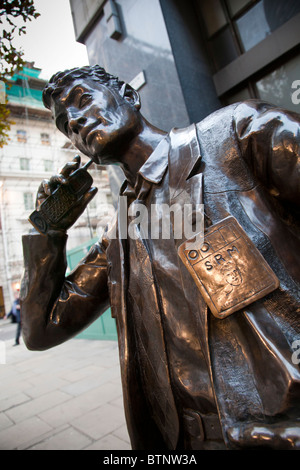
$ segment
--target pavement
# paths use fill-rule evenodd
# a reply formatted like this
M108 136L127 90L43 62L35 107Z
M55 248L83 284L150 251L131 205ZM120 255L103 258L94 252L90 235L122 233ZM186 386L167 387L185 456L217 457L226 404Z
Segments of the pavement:
M2 319L0 323L0 450L131 450L130 443L125 422L117 342L92 340L75 338L55 348L42 352L28 351L22 339L20 346L14 346L14 339L16 325Z

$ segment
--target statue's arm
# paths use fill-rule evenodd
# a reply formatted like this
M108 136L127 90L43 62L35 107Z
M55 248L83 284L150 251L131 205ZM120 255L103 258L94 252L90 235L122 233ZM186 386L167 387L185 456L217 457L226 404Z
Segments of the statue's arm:
M299 152L300 146L300 116L295 113L283 110L265 103L251 100L241 104L235 109L234 124L242 154L254 174L262 183L272 196L288 203L293 203L299 205L300 197L300 156Z
M40 350L48 349L65 341L77 334L91 323L109 307L107 280L107 265L104 245L99 243L95 244L87 255L70 275L65 278L66 266L65 248L67 236L63 233L54 232L46 237L39 234L31 234L23 236L24 264L24 272L21 290L21 315L23 336L25 343L29 349Z

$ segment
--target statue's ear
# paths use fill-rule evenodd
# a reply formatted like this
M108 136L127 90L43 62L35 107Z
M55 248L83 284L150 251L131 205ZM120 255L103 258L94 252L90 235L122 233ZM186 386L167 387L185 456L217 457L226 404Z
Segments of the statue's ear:
M139 93L135 90L128 84L124 83L121 88L120 91L120 95L133 106L138 110L139 110L141 106L140 97Z

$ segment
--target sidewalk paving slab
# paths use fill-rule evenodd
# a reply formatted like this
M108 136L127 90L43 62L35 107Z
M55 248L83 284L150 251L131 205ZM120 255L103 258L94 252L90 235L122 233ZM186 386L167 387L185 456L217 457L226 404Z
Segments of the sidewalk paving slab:
M0 450L131 450L130 442L125 422L117 341L103 341L75 338L63 344L47 351L37 352L28 350L22 341L19 346L13 348L13 340L5 340L6 356L6 364L0 364Z

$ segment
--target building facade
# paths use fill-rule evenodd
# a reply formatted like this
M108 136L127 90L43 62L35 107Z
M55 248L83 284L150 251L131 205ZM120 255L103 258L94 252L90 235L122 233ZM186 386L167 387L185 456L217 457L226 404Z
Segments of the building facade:
M7 89L8 105L11 111L10 118L12 122L8 143L0 151L0 256L2 261L0 267L0 301L2 300L1 315L9 312L12 302L17 294L23 269L22 234L29 232L33 228L27 219L35 207L35 200L38 187L43 179L48 179L54 174L67 162L73 159L78 151L71 146L68 140L55 126L50 113L44 106L42 102L42 91L47 81L39 78L40 71L31 62L19 73L14 75ZM85 244L91 239L99 235L114 212L107 171L103 168L92 166L89 170L94 179L94 183L99 189L97 194L84 213L78 220L74 227L68 232L67 250L71 251L80 246L83 254ZM82 155L82 160L87 162L87 157Z
M259 98L299 113L300 79L300 0L86 0L70 0L76 39L86 45L90 63L102 65L110 72L133 84L140 92L142 100L142 112L152 123L165 130L199 121L210 113L227 104L249 98Z
M142 113L152 124L166 131L176 127L184 127L194 122L198 122L214 111L225 105L249 98L258 98L300 113L300 0L79 0L70 0L76 40L86 45L90 65L98 64L132 85L141 95ZM114 200L124 176L118 167L109 167L108 171Z

